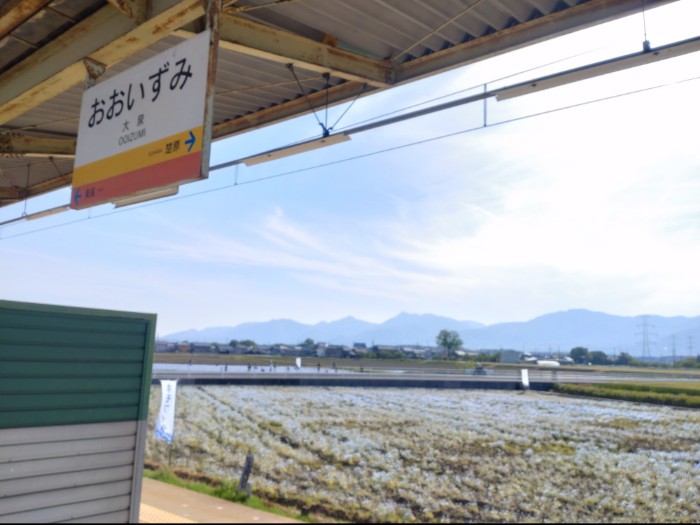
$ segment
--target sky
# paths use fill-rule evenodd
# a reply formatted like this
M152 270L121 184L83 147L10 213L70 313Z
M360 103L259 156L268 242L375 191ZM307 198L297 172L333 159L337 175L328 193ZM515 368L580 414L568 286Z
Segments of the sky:
M351 316L378 324L400 313L428 313L489 324L528 320L555 311L582 308L618 315L700 316L700 148L698 144L700 52L681 57L505 101L478 102L354 135L349 142L263 164L213 170L207 180L181 186L179 196L116 209L110 204L0 227L0 299L158 314L157 334L283 318L310 324ZM606 24L367 97L317 114L337 131L413 108L421 108L498 87L641 49L645 34L653 47L696 36L700 1L682 1ZM212 166L321 135L315 116L305 116L213 144ZM0 221L69 202L68 189L0 209Z

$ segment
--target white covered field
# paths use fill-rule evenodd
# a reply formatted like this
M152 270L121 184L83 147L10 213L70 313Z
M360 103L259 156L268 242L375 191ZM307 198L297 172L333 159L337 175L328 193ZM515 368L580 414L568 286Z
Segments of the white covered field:
M255 465L250 481L254 494L338 519L357 522L408 521L700 522L700 412L615 401L568 398L550 394L465 390L178 386L175 433L171 465L238 482L247 452L255 455ZM160 403L160 388L152 388L150 430L146 446L146 458L168 464L168 445L153 438L153 426Z

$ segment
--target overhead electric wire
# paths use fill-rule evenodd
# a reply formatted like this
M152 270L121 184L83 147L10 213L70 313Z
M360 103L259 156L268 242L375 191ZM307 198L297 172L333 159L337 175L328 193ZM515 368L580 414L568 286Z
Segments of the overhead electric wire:
M607 46L603 46L595 49L544 64L490 81L486 83L463 89L387 113L353 124L354 127L347 126L343 128L333 136L343 135L347 136L422 116L454 107L488 99L497 96L508 88L498 88L488 91L486 86L517 76L592 52L602 49ZM484 87L480 93L470 96L456 99L423 109L407 113L406 110L416 107L423 106L427 103L446 98L468 91L475 90L480 87ZM293 142L252 156L256 157L266 154L273 154L282 150L317 141L317 136ZM245 157L226 162L210 167L210 171L224 168L244 163L252 157ZM328 137L337 123L331 128L326 128L320 121L318 117L314 111L317 122L323 127L323 138ZM378 122L380 118L399 113L398 115ZM359 93L349 106L351 106L362 93ZM338 120L344 116L345 111Z
M455 96L470 91L476 90L486 85L491 85L516 77L576 58L610 47L610 45L606 45L591 49L543 64L542 64L482 83L465 88L417 103L413 104L367 119L359 121L337 129L335 131L341 132L352 127L375 121L391 115L399 113L447 98ZM315 135L284 146L291 146L315 138ZM351 105L363 94L361 93L352 101ZM344 116L349 108L347 108L341 117Z
M4 240L33 234L89 220L93 220L139 209L194 197L246 185L270 180L352 161L444 139L471 132L541 116L633 95L699 80L700 76L696 76L680 80L674 81L616 94L542 111L488 124L485 128L482 124L466 129L408 143L311 166L240 182L236 180L234 183L185 195L179 195L171 198L156 200L135 206L117 209L95 216L83 217L62 223L24 232L8 235L2 235L2 228L0 228L0 240Z
M346 162L423 144L483 129L516 122L557 112L615 99L630 95L642 93L653 90L696 80L700 80L700 75L691 78L617 94L555 108L491 123L486 126L479 124L473 127L453 132L376 151L312 166L242 182L238 182L238 186L295 174ZM225 189L233 186L229 185L220 189ZM180 196L183 198L188 196Z

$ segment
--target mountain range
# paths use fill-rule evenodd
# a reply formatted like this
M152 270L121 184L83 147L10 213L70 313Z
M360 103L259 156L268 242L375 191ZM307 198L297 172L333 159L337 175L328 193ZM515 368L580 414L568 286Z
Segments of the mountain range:
M232 340L252 340L259 344L296 344L310 338L317 342L350 345L361 342L369 346L376 344L432 346L439 331L443 329L459 332L464 348L476 350L499 349L513 349L524 352L568 353L573 347L580 346L609 353L626 352L636 356L645 356L645 349L651 357L671 356L675 347L676 356L696 356L700 343L700 317L666 317L654 315L627 317L580 309L573 309L544 315L525 322L514 322L486 325L473 321L461 321L437 315L402 313L382 323L372 323L349 316L339 320L309 325L286 319L246 323L228 327L215 327L173 333L159 338L168 341L179 341L227 343Z

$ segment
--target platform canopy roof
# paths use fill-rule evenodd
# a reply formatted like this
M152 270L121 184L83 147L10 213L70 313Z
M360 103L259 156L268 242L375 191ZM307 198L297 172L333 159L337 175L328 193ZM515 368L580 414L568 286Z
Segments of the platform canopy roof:
M214 140L246 132L325 107L436 74L674 0L222 0L219 21L219 39L212 135ZM103 70L99 82L205 30L205 0L5 0L0 3L0 207L71 185L81 100L88 72Z

